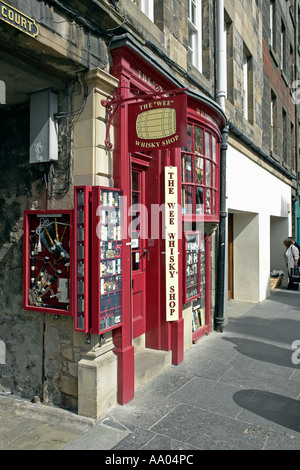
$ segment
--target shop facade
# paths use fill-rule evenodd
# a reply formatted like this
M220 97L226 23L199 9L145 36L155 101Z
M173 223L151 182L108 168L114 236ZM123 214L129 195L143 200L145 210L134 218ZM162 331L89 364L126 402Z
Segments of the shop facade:
M213 312L211 308L211 233L217 230L220 217L220 147L221 131L225 123L224 116L214 103L198 93L186 89L157 64L153 57L146 55L129 35L112 41L111 52L113 63L110 73L119 82L113 95L102 101L102 105L113 115L113 140L110 136L110 120L106 127L105 146L113 155L112 172L109 179L121 192L123 202L122 213L123 234L122 245L122 323L111 329L113 349L116 358L118 403L124 404L132 398L139 383L138 372L139 352L146 356L156 352L155 361L163 367L170 364L179 364L183 359L185 351L201 336L208 333L213 326ZM138 102L143 110L149 110L148 104L156 100L171 100L178 94L187 94L187 108L182 110L186 132L185 146L156 150L152 150L155 139L147 140L146 150L130 151L130 136L136 124L130 117L130 105ZM169 204L166 195L167 178L166 169L173 175L170 181L175 198L172 203L177 205L177 229L168 254L168 237L165 232ZM177 311L176 319L168 317L168 306ZM175 269L177 282L170 290L168 283L174 276ZM154 132L165 128L163 123Z
M138 387L166 366L180 364L186 351L201 337L213 330L216 281L217 236L220 217L221 134L226 122L225 116L214 100L181 82L159 59L144 49L130 34L112 38L109 52L91 25L89 33L72 22L73 34L81 48L81 56L77 57L74 42L53 27L55 14L57 22L67 28L69 11L60 6L45 13L38 4L28 12L23 1L17 6L36 26L37 35L24 39L22 30L10 41L16 26L1 22L3 78L7 85L7 101L0 114L4 139L1 163L5 169L2 178L3 219L7 224L1 228L4 239L0 260L2 268L1 289L2 328L0 337L5 353L5 363L0 365L0 391L19 394L27 398L38 395L42 401L78 410L79 414L96 418L116 403L124 404L133 398ZM150 131L140 117L139 139L148 145L132 150L130 139L135 126L130 107L139 103L147 114L149 102L164 103L158 126ZM49 154L31 132L34 123L38 132L40 103L50 122ZM23 72L22 95L18 80L7 81L7 77L18 70ZM174 110L170 104L177 97L183 98L181 108ZM184 130L184 140L177 142L177 126ZM17 275L17 292L11 293L11 281ZM12 119L15 125L11 134L8 124ZM41 59L47 52L47 60L41 67ZM152 146L160 138L160 149ZM11 155L10 164L4 162L7 155ZM112 62L108 66L108 53Z

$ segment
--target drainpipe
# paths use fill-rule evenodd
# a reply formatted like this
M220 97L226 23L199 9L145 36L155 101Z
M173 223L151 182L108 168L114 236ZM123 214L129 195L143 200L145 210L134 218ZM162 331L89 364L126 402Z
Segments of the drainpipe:
M220 170L220 217L219 232L218 249L217 272L216 301L214 320L214 329L218 332L223 332L224 326L224 301L225 279L225 266L227 217L226 204L226 163L227 141L229 132L229 128L225 127L222 132ZM217 102L225 114L226 84L226 42L224 36L224 0L216 0L217 22L217 72L216 95Z
M214 321L214 329L218 332L223 332L224 326L224 301L225 279L225 265L226 243L226 224L227 220L226 201L226 154L228 146L227 141L229 130L228 126L224 128L222 132L220 166L220 213L219 236L218 249L217 272L216 301Z
M226 41L224 35L224 0L217 0L216 3L217 21L216 19L217 25L217 73L216 94L216 100L225 114L225 100L227 93L226 74L227 76L226 51Z

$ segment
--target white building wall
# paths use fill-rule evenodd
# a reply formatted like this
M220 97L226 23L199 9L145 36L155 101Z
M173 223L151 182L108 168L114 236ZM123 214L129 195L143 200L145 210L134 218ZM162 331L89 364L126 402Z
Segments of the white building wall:
M290 212L291 188L280 180L234 148L229 145L227 155L227 211L234 213L234 299L257 302L264 300L270 294L270 270L279 269L284 270L283 259L284 246L283 241L291 232L291 216Z

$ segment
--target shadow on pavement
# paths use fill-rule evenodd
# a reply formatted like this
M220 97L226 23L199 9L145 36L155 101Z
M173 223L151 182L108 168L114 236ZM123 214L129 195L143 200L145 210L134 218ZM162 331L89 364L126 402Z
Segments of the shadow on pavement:
M238 391L233 396L234 401L240 406L247 410L260 416L263 418L273 422L297 432L300 432L300 401L270 392L250 389L248 390Z
M233 343L236 351L253 359L270 363L281 366L288 367L295 369L295 365L292 361L292 356L294 351L289 349L283 348L270 344L263 342L248 339L232 337L224 337L223 340Z

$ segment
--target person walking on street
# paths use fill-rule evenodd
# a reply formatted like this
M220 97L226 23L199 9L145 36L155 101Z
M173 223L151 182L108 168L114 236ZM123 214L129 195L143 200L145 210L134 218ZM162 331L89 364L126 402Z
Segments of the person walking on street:
M294 246L298 249L300 255L300 245L296 242L294 237L288 237L288 240L291 240Z
M291 279L291 268L297 267L298 265L299 255L299 251L297 247L296 247L291 239L291 237L288 238L284 240L284 244L286 248L286 250L284 254L285 263L287 268L289 281L288 284L288 289L291 290L298 290L298 284L293 283Z

